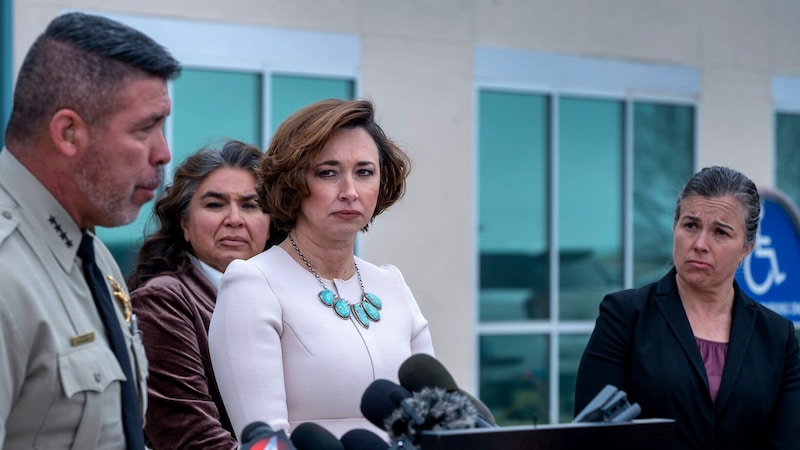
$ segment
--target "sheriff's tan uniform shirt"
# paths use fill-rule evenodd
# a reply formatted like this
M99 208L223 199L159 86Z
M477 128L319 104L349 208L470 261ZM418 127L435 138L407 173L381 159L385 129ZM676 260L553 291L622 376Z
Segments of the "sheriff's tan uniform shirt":
M71 449L122 449L126 445L122 423L120 388L124 375L109 345L89 288L84 278L80 259L76 256L82 235L76 224L55 199L5 148L0 154L0 449L52 448ZM143 412L146 407L146 384L147 365L140 336L125 320L117 303L118 318L127 342L133 369L138 382L140 402ZM95 250L98 267L104 275L110 275L121 284L123 293L128 294L120 271L106 247L96 239ZM114 300L113 289L109 283L109 292Z

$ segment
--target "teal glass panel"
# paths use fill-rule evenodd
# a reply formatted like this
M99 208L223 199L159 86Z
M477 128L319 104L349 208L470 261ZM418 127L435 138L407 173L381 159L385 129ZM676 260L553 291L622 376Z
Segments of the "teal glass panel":
M173 153L173 165L177 165L188 156L200 148L208 145L217 146L221 141L233 138L261 147L263 122L262 108L263 76L259 73L238 72L211 70L185 69L179 78L173 83L172 92L174 105L172 121L173 133L172 149Z
M633 264L634 286L640 286L660 279L672 267L672 229L677 196L685 183L692 176L695 144L695 114L693 106L638 102L634 104L633 133L634 137L633 176Z
M800 114L778 113L775 118L776 162L776 187L785 193L796 205L800 206Z
M172 119L171 167L176 167L187 157L203 147L219 147L223 141L233 138L261 147L262 137L262 75L254 73L192 69L187 68L173 84L171 91L173 104ZM115 228L97 228L97 234L109 247L125 274L132 269L138 250L146 231L152 228L151 219L155 201L151 201L143 206L136 221L126 226ZM171 179L171 173L164 178Z
M343 79L287 75L271 75L271 98L270 135L274 132L281 123L293 113L301 108L317 101L332 98L348 100L353 99L355 94L355 82L350 79Z
M480 385L478 397L490 408L497 424L502 426L529 425L548 422L549 374L548 369L549 355L548 346L549 338L545 335L483 335L479 339L480 377Z
M558 197L559 247L559 290L560 318L567 320L593 320L597 314L597 306L605 294L622 287L623 151L624 105L618 101L562 97L559 104L559 193Z
M12 1L2 1L0 4L0 150L4 145L5 130L10 114L12 102L12 82L13 78L12 71L12 34L13 28Z
M486 90L479 93L479 156L479 223L480 275L479 316L481 321L515 321L547 318L549 314L547 240L547 153L549 137L549 100L547 96Z
M559 336L559 422L564 423L571 422L574 417L574 401L577 372L581 358L589 339L589 335L575 335L563 334Z

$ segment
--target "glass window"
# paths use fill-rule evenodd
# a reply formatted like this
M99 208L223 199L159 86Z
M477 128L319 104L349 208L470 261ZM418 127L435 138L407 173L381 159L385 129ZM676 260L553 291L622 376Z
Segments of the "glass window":
M693 170L695 139L695 111L692 105L631 100L620 97L561 96L486 87L478 91L479 243L479 394L501 425L530 424L534 416L549 422L569 422L573 416L575 379L579 362L598 313L598 305L606 293L643 284L663 275L671 258L671 234L675 197ZM554 293L548 286L554 263L559 282ZM556 323L569 322L569 332L562 332ZM559 248L558 258L550 258L548 248ZM559 352L555 361L544 356L551 351ZM557 233L549 233L550 224L557 225ZM558 314L549 305L556 298ZM626 281L625 273L632 273L635 279Z
M788 196L796 205L800 205L800 159L800 113L790 113L782 112L775 115L775 141L776 149L775 153L776 163L776 186Z
M563 423L569 422L573 419L574 405L574 398L578 367L585 348L589 338L588 334L580 335L563 334L559 336L559 422Z
M2 1L0 4L0 150L4 145L5 130L10 113L12 101L12 30L13 23L12 18L12 1Z
M633 286L641 286L660 279L672 266L672 229L676 200L684 184L693 173L694 125L694 110L692 106L657 103L637 102L634 107L633 131L634 135L633 176Z
M548 97L538 95L493 91L481 91L480 96L479 212L480 278L480 321L542 319L549 317L547 247L547 165L548 131Z
M294 112L307 105L326 98L353 99L355 95L355 82L351 79L342 79L302 76L279 75L275 74L271 79L271 109L270 130L275 131L280 124Z
M549 353L548 349L549 341L547 335L485 335L480 337L479 356L481 361L480 378L480 397L491 410L496 422L503 425L531 425L538 423L547 422L549 380L548 365Z
M623 104L619 101L564 97L559 101L559 185L558 199L560 306L561 318L572 320L593 320L597 314L597 305L604 294L622 287L622 277L623 131Z
M209 145L213 146L227 139L237 139L258 147L262 147L263 113L262 115L263 81L262 73L196 69L184 69L180 77L173 82L172 93L174 105L172 117L172 148L173 156L172 165L176 166L199 148Z

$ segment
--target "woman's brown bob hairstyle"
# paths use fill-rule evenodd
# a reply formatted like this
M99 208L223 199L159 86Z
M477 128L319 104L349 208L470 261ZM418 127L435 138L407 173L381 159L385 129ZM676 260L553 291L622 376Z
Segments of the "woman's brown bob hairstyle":
M338 99L327 99L310 105L296 112L284 121L277 129L259 167L259 180L256 188L264 209L269 213L274 226L279 230L289 231L293 228L300 209L301 200L309 196L306 173L332 135L342 129L363 128L374 140L378 148L380 169L380 189L375 210L369 222L363 229L364 232L375 218L402 197L405 191L405 181L411 169L411 162L407 154L388 138L374 119L374 109L371 102L364 100L347 101Z

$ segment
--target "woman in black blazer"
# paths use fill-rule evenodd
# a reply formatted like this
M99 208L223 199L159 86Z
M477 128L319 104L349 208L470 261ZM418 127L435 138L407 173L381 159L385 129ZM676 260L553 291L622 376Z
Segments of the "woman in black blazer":
M674 222L673 269L659 281L644 287L610 294L603 299L596 325L579 365L574 412L580 412L607 383L626 391L630 400L642 406L641 418L670 418L676 420L676 449L800 449L800 355L793 323L757 303L741 291L734 278L737 268L754 247L760 211L758 191L752 181L737 171L722 167L709 167L694 175L679 194Z

